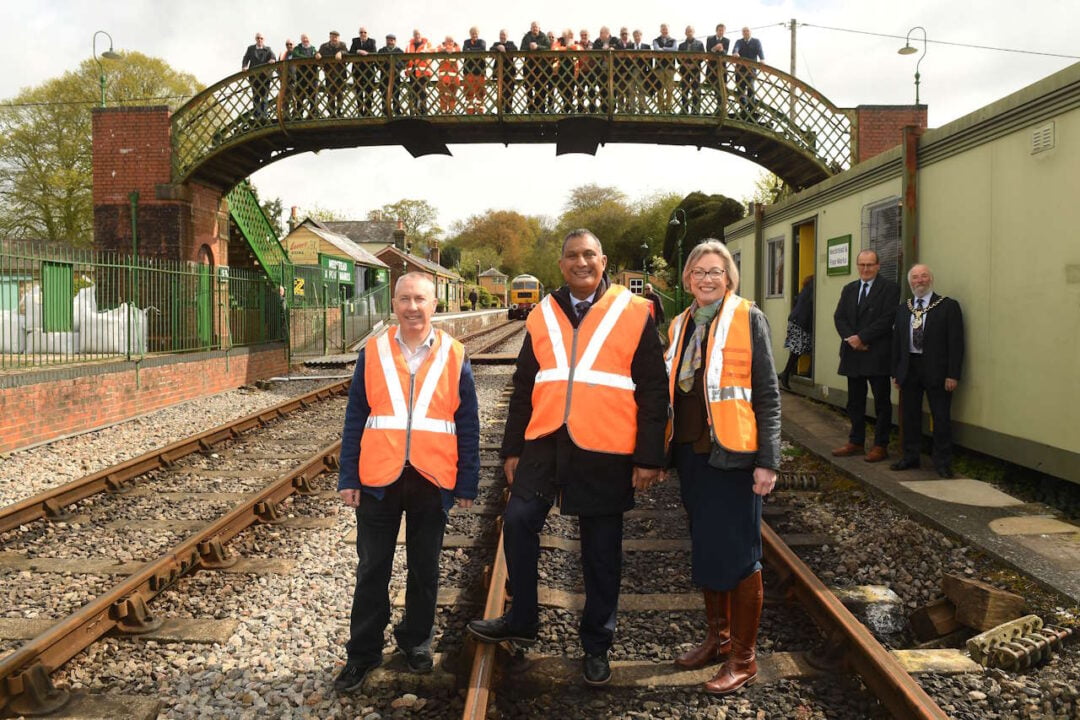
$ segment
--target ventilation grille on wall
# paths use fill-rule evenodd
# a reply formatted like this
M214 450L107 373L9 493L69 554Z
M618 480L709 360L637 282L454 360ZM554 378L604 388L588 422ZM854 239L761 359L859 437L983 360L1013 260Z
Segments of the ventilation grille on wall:
M1031 140L1031 154L1033 155L1053 149L1055 146L1055 126L1053 120L1033 130Z

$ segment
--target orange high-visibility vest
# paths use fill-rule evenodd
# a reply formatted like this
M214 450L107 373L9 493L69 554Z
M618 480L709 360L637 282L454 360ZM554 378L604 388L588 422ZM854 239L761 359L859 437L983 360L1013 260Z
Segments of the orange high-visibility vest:
M565 424L575 445L585 450L630 456L636 447L637 412L631 366L648 317L647 303L622 286L612 285L590 309L575 330L552 295L545 297L528 317L526 327L539 366L532 394L532 415L524 437L531 440L550 434Z
M409 60L407 63L408 73L418 78L424 76L431 77L433 74L432 61L428 60ZM420 39L419 43L414 39L410 40L406 48L405 52L410 54L417 53L429 53L435 51L426 38Z
M439 61L438 72L441 79L446 79L452 82L456 82L459 70L459 61L456 59L443 59ZM455 43L450 45L442 44L437 49L438 52L456 53L461 51L460 47Z
M359 477L362 485L372 487L388 486L400 477L407 462L439 488L450 490L455 487L457 474L457 441L454 415L459 406L459 382L465 356L462 344L440 330L435 330L435 341L415 375L411 374L397 340L398 327L392 327L389 331L368 341L365 347L365 393L371 411L362 434L359 461Z
M752 341L750 325L750 309L753 303L728 291L717 317L711 326L703 353L705 364L705 387L708 420L714 441L729 451L748 453L758 450L757 426L752 404L751 365L752 361ZM669 379L669 401L674 405L676 381L682 360L683 337L690 308L673 320L669 328L669 345L665 358ZM674 431L670 420L666 436L669 443Z

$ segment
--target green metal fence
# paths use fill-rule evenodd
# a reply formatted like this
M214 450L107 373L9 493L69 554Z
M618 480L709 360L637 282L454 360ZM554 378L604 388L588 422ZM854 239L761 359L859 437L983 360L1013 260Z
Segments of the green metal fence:
M324 281L321 269L296 266L295 292L298 285L302 288L302 294L294 293L289 315L291 352L293 356L315 356L342 353L346 352L368 333L378 322L387 318L390 311L390 285L383 284L350 298L342 298L336 294L341 286Z
M38 243L0 242L0 369L25 368L103 360L134 359L150 354L199 351L285 340L285 301L275 284L259 271L163 260Z

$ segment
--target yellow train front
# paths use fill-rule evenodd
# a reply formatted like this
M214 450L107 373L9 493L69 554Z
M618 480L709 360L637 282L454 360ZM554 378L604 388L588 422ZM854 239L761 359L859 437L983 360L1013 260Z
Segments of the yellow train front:
M544 289L542 283L534 276L527 274L523 274L515 277L511 280L509 293L508 308L508 318L524 320L542 298Z

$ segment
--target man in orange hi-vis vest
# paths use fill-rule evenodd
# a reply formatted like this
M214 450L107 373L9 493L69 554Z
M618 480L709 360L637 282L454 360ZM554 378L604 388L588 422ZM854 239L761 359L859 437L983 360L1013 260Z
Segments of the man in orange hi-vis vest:
M470 364L461 343L430 324L436 307L435 286L424 273L407 273L397 281L392 302L397 324L381 335L368 341L360 352L351 385L342 438L338 489L344 504L356 510L358 563L346 664L333 683L339 693L359 690L368 674L382 663L384 630L390 618L389 583L402 513L406 516L406 548L408 571L404 616L393 632L397 646L411 672L430 672L433 664L431 650L439 575L439 558L448 511L455 504L468 509L476 496L479 476L479 431L478 404Z
M647 302L622 286L609 284L604 274L607 260L597 237L583 228L566 235L559 263L566 285L544 298L526 321L527 335L519 354L501 453L511 494L504 513L504 543L513 601L510 611L501 617L472 621L467 629L481 641L530 643L537 639L539 532L552 505L558 501L562 514L579 515L582 561L586 600L580 626L586 684L605 685L612 676L607 654L613 643L621 574L623 513L634 506L634 490L646 490L661 479L665 456L663 437L668 408L666 372L659 338Z

